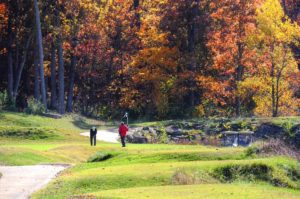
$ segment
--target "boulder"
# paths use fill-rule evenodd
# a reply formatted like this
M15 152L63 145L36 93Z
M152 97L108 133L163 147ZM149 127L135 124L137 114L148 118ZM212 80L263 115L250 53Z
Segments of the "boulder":
M186 122L184 123L183 123L182 127L184 128L182 129L189 130L193 129L193 127L190 123Z
M126 136L127 141L130 143L145 143L149 142L146 140L148 139L142 136L136 135L130 135L130 134Z
M253 136L254 132L250 131L224 131L222 132L221 133L222 137L221 138L223 147L224 146L235 146L233 147L240 146L248 146L252 143L254 139Z
M63 118L62 117L62 115L53 113L43 113L42 115L46 117L57 119Z
M300 133L299 132L295 134L295 144L299 149L300 147Z
M156 130L154 128L150 127L149 126L148 133L151 134L153 136L157 136L158 134Z
M199 123L196 123L192 125L192 129L197 130L203 130L204 127L205 126Z
M285 129L283 127L276 125L272 123L264 123L257 127L257 128L254 133L254 136L258 138L279 138L283 136L285 132Z
M300 147L300 124L293 126L291 130L291 131L294 135L294 138L292 142L298 147Z
M179 126L172 125L171 126L167 126L165 129L167 134L173 136L171 137L178 136L186 134L182 131L183 130L178 127Z

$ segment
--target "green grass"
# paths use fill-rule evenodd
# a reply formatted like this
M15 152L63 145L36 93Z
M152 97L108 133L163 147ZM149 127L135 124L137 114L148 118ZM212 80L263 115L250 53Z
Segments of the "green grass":
M269 186L265 185L243 184L203 184L199 185L161 186L146 187L132 188L111 190L105 191L101 191L90 194L96 196L102 199L123 199L127 198L134 199L143 199L147 198L166 199L179 199L183 198L188 199L197 199L201 198L210 199L265 199L267 198L278 199L286 198L291 199L298 199L300 196L300 192L295 191L281 188L276 188Z
M247 156L245 148L225 148L196 145L140 144L130 144L125 148L121 148L119 144L114 144L98 142L96 147L89 146L89 139L78 134L87 130L94 124L100 129L111 128L114 124L85 118L74 115L69 115L60 119L55 119L18 113L0 112L0 165L28 165L54 163L66 163L73 166L66 170L55 180L42 190L35 193L32 198L52 199L84 197L111 198L192 198L247 198L251 199L262 198L270 198L291 199L300 197L300 165L297 161L284 157L258 158L254 156ZM173 121L135 123L134 126L164 125ZM284 118L276 122L291 120ZM294 123L300 118L292 118ZM101 162L91 162L95 160Z
M282 167L289 168L295 168L298 163L292 160L284 158L270 158L266 159L241 160L205 161L174 162L160 163L144 163L109 166L101 166L101 163L88 163L83 166L79 165L64 172L63 175L54 182L46 189L34 196L37 198L67 198L82 194L88 194L97 190L116 190L128 188L139 187L166 186L166 185L179 184L174 181L174 177L178 171L188 173L184 178L191 176L197 180L190 182L198 184L216 183L218 184L223 182L211 176L216 173L215 169L230 165L249 165L262 164L272 169L273 171L269 173L270 180L266 180L253 178L249 179L242 178L238 178L233 182L242 181L259 182L263 181L272 184L272 179L277 179L281 181L287 182L294 186L298 186L298 181L294 181L287 177Z

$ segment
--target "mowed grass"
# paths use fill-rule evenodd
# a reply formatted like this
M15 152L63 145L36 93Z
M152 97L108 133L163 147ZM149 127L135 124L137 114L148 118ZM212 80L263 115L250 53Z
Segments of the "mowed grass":
M52 163L67 163L74 164L80 162L85 162L87 158L99 149L90 147L88 138L80 136L78 133L88 131L91 126L95 125L100 129L109 126L111 124L100 121L88 119L77 115L68 115L60 119L56 119L45 117L24 114L22 113L0 112L0 165L26 165ZM46 136L40 136L38 135L47 132Z
M295 169L299 165L296 161L282 157L273 158L238 160L225 160L176 162L154 163L145 163L118 165L110 166L99 163L87 163L76 166L66 171L55 181L45 189L37 193L33 198L70 198L82 195L90 195L102 198L102 192L104 197L114 198L114 193L121 193L123 189L128 189L128 195L124 192L121 198L131 198L130 188L136 188L140 186L141 190L153 187L166 186L185 184L214 184L218 185L224 183L220 178L214 176L216 169L234 165L243 166L252 166L261 165L270 168L267 179L261 178L260 175L264 176L264 171L259 171L252 175L239 176L231 182L250 182L257 183L266 182L270 184L275 181L287 183L285 186L299 186L299 180L294 181L287 177L286 169ZM292 189L287 189L284 191L292 190L299 195L300 191L296 188ZM177 179L180 172L184 175ZM172 194L171 196L165 198L172 198ZM153 192L151 190L149 194Z
M274 157L264 158L248 157L245 152L245 148L227 148L196 145L141 144L130 144L125 148L121 148L119 144L114 144L98 142L96 147L89 146L89 139L78 134L87 130L93 125L97 125L98 129L112 128L114 124L85 118L74 115L70 115L59 119L54 119L17 113L1 112L0 117L0 126L6 133L14 129L19 134L15 136L8 133L0 134L0 165L18 165L64 163L70 164L73 166L61 173L59 177L42 190L35 193L32 198L52 199L69 198L159 198L275 198L289 199L299 198L300 175L299 162L285 157ZM110 158L100 162L87 163L87 159L98 152L109 154ZM47 132L46 137L34 135L43 132ZM152 123L144 123L141 125L148 125ZM232 177L228 178L228 171ZM33 132L26 133L28 129ZM139 122L134 125L139 126Z
M90 195L98 197L102 199L147 199L151 198L160 199L197 199L201 198L206 199L280 199L284 198L293 199L300 199L300 192L297 191L279 188L275 188L267 185L241 184L202 184L200 185L160 186L148 187L132 188L103 191L92 193Z

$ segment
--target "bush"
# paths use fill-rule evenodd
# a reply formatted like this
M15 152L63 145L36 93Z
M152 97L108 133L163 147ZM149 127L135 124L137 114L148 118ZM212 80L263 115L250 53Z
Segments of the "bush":
M7 96L7 92L6 91L4 92L0 92L0 110L6 109L5 108L7 104L7 101L8 97Z
M17 111L16 110L16 108L15 103L10 100L8 95L6 91L2 92L0 92L0 111L3 110Z
M259 152L259 148L256 146L250 146L252 147L248 147L245 151L245 156L248 157L255 157L258 152Z
M103 152L96 152L95 154L88 158L87 162L99 162L104 161L113 157L113 155L109 153Z
M164 127L161 127L160 130L161 133L160 134L158 140L159 138L159 143L168 143L168 135Z
M211 175L216 178L222 182L232 182L236 180L253 181L263 181L271 183L273 185L281 187L299 188L299 183L298 178L292 177L290 176L299 172L294 168L289 168L289 170L277 167L273 167L262 163L252 163L254 164L240 165L236 164L232 164L216 168Z
M31 114L41 115L41 114L45 113L46 110L44 106L41 102L37 100L32 97L27 100L28 106L25 110L26 113Z
M269 181L270 176L270 172L273 170L270 167L264 164L253 164L249 165L228 165L221 167L216 168L213 173L214 177L215 177L223 182L231 182L235 180L242 179L246 179L251 181L256 180Z

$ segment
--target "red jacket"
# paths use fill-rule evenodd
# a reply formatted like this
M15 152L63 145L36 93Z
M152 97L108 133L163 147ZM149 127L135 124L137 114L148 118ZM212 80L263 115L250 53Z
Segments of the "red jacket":
M128 130L128 128L125 124L121 124L119 127L119 132L122 137L125 137Z

